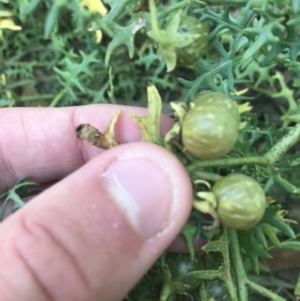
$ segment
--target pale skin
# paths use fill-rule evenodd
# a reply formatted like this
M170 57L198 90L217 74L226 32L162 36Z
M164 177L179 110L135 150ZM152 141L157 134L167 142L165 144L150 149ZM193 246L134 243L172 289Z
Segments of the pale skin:
M8 217L0 226L0 297L1 301L21 300L26 301L80 301L121 300L147 271L164 250L174 241L187 219L192 206L192 187L186 170L170 152L156 145L140 142L140 132L137 126L128 116L146 114L145 109L107 105L97 105L67 108L13 108L0 110L0 195L22 178L28 176L43 186L49 187L16 213ZM112 179L106 176L113 171L113 176L121 177L131 175L125 179L127 187L135 186L133 194L135 201L149 203L147 210L158 214L148 214L152 219L141 227L136 226L140 216L132 221L123 210L117 195L108 190L107 185ZM111 118L121 108L123 111L116 125L116 139L124 144L108 151L104 151L76 138L75 131L76 126L82 123L90 123L101 131L105 130ZM162 116L162 135L172 127L172 120ZM177 238L177 244L173 245L174 250L181 251L183 246L182 238ZM136 173L140 182L129 183L131 178ZM142 161L149 165L147 172L143 171ZM151 198L142 194L149 188L151 192ZM172 187L176 187L176 193L170 193ZM164 171L159 173L162 163ZM200 239L198 248L204 243ZM120 161L123 169L118 168Z

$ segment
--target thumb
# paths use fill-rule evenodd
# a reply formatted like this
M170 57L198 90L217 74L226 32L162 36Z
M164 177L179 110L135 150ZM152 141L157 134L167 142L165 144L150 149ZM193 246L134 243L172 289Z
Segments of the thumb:
M177 235L188 217L192 201L192 190L189 178L183 166L173 155L164 149L153 144L139 142L119 146L103 153L69 176L39 195L23 208L7 219L0 225L0 260L1 264L0 275L0 301L15 300L32 301L34 300L77 301L121 300L150 267Z

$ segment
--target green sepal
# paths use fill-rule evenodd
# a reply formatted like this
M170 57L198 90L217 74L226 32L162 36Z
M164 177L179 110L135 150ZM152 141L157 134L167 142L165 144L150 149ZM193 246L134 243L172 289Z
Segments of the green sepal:
M148 111L146 116L130 116L130 118L136 122L139 126L141 130L142 136L142 141L150 142L155 143L159 140L160 136L160 122L162 107L162 103L161 98L157 89L153 84L149 83L147 88L148 104Z
M152 30L146 33L150 38L154 40L157 45L157 50L158 58L166 63L167 67L167 73L175 69L176 65L177 58L176 49L185 47L189 45L194 41L201 35L197 34L191 34L187 33L183 34L177 32L180 24L181 12L179 12L173 17L172 21L168 23L167 27L163 30L159 28L158 23L155 4L153 0L149 0L151 15Z
M267 207L264 215L260 223L265 223L269 224L274 227L278 229L286 235L292 238L295 238L295 236L294 232L291 227L282 220L277 214L277 213L281 208L281 206L279 205L275 205Z

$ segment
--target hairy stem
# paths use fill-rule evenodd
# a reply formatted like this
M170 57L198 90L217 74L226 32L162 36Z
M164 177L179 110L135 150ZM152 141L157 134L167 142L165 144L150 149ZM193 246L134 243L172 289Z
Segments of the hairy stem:
M244 301L248 300L247 295L247 288L245 282L246 278L247 279L243 264L243 263L240 252L239 244L236 231L232 230L228 230L228 234L231 240L230 248L232 259L232 265L233 267L236 280L237 290L239 298L240 301Z
M283 298L272 292L264 287L257 284L249 280L247 280L247 285L258 292L262 295L266 297L271 298L271 300L278 301L285 301L287 300Z
M50 107L56 107L61 99L63 97L67 90L65 87L55 98L51 103L49 106Z
M217 174L212 173L203 171L198 171L197 169L197 171L193 173L193 177L194 176L198 179L200 179L208 181L216 182L223 178L223 177Z
M188 171L191 172L198 170L199 168L214 167L228 167L246 164L260 164L264 165L268 162L263 162L265 161L264 157L242 157L238 158L228 158L212 160L202 161L194 161L191 165L187 167Z
M226 252L224 252L222 253L224 262L225 272L225 280L228 290L233 301L238 299L237 298L235 286L233 282L233 280L231 276L231 267L230 258L229 241L228 232L224 227L224 236L226 240Z
M274 145L274 147L270 149L266 155L264 157L268 159L270 166L272 163L272 165L276 163L300 138L300 124L298 124L292 128L287 135L286 135Z

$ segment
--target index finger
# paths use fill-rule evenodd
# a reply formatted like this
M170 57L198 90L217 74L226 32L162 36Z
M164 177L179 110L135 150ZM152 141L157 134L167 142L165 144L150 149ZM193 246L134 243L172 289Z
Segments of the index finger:
M88 123L97 128L101 132L105 131L111 119L117 111L122 110L116 125L115 130L116 140L121 143L136 141L141 140L141 135L140 130L137 124L128 117L131 115L146 115L146 109L144 108L104 104L75 107L59 108L6 108L0 110L0 193L6 190L10 187L19 179L23 177L29 177L38 183L43 183L58 180L68 175L92 158L105 150L89 145L85 142L78 139L75 133L75 129L79 124ZM161 122L161 133L164 134L170 129L173 123L171 119L162 115Z

